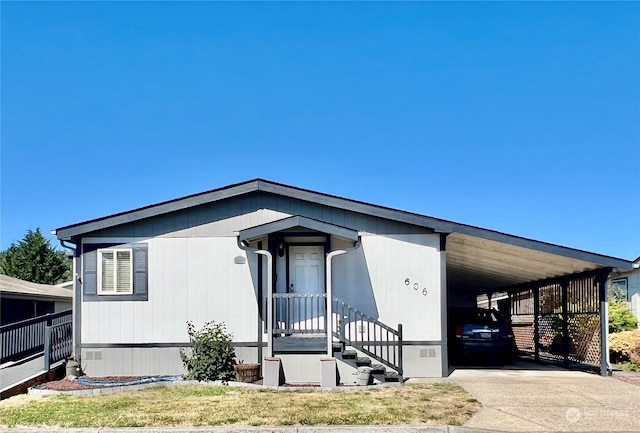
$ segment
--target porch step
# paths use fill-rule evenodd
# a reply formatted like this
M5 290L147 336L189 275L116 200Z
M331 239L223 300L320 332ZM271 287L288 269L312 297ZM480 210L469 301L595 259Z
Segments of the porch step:
M387 367L381 364L373 364L371 359L367 356L358 357L356 350L349 349L337 353L337 358L357 369L359 367L364 367L366 366L372 368L371 375L379 382L385 383L390 382L403 382L403 377L394 371L387 371Z
M372 370L371 373L374 374L385 374L386 372L386 367L380 364L372 364L371 366Z
M356 356L355 361L357 367L366 366L371 366L372 362L370 358L368 357L357 357Z
M402 378L398 373L394 372L385 372L384 375L384 381L387 382L398 382L402 381Z
M342 354L342 359L356 359L357 353L355 350L343 350L341 356Z

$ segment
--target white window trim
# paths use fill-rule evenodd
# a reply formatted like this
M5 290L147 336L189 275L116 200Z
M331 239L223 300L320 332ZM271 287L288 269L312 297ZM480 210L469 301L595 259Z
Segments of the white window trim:
M97 249L97 291L98 295L103 295L107 296L116 295L129 295L133 294L133 250L120 248L120 249L105 248L103 249ZM118 252L129 252L130 264L129 280L131 284L129 292L119 292L115 290L111 291L102 291L102 253L105 252L113 253L114 261L114 282L117 281L117 269L116 258Z

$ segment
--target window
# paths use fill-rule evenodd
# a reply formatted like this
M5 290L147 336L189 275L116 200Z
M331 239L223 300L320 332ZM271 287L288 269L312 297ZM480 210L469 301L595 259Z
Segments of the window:
M82 243L82 298L84 302L144 301L148 301L148 245L144 243L119 244L111 243Z
M104 295L115 294L133 294L133 270L132 249L98 249L98 294Z
M628 297L627 278L618 278L616 279L612 279L609 286L608 290L609 294L609 298L612 300L621 301L627 301Z

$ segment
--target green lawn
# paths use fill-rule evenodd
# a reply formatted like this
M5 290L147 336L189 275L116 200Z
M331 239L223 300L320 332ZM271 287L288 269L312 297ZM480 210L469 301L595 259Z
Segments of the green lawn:
M457 385L446 383L407 385L345 392L333 391L318 392L306 390L278 391L265 389L196 385L164 386L135 391L95 396L18 396L0 402L0 425L11 427L34 426L87 427L135 427L241 425L356 425L379 424L440 424L461 425L480 408L480 404Z

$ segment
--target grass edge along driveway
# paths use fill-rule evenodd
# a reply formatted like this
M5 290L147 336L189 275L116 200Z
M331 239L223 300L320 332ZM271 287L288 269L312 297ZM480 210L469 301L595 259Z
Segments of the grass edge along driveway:
M279 390L200 385L162 386L135 391L93 396L38 396L22 395L0 402L0 427L147 427L243 425L259 426L296 425L380 425L403 424L438 424L461 425L480 409L480 404L456 384L445 382L437 383L384 387L347 392L333 391L319 392L308 390Z

